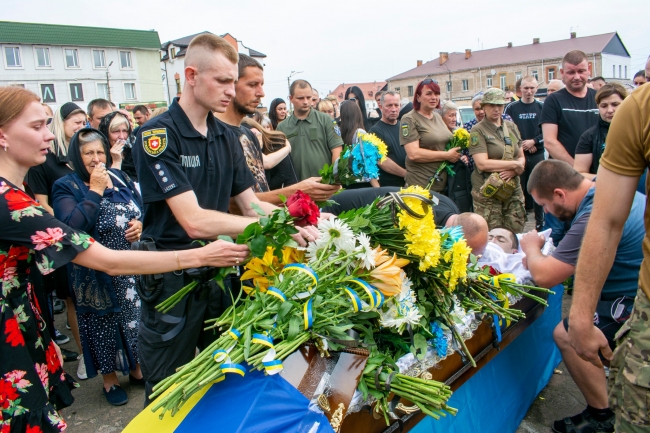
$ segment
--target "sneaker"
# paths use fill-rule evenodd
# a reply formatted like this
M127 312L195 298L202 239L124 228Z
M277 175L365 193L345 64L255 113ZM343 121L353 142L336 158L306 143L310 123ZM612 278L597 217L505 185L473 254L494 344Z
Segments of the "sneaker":
M59 331L55 329L54 334L54 340L56 344L60 346L61 345L69 342L70 341L69 337L65 335L60 333Z
M61 348L60 348L64 361L64 362L68 362L73 361L78 359L79 353Z
M54 298L53 301L53 306L52 306L54 314L59 314L65 311L65 302L57 298Z
M594 419L587 410L586 410L581 413L569 418L569 417L554 422L551 430L555 433L583 432L606 433L614 433L615 431L614 427L615 417L613 414L609 419L601 422Z
M128 397L126 392L118 385L113 385L107 392L105 388L102 388L104 394L108 403L114 406L120 406L126 404L128 401Z
M78 379L82 380L86 380L87 378L87 374L84 359L83 354L78 356L79 362L77 371L77 375Z
M65 326L67 330L71 330L71 328L69 324L69 321L66 321L66 325Z

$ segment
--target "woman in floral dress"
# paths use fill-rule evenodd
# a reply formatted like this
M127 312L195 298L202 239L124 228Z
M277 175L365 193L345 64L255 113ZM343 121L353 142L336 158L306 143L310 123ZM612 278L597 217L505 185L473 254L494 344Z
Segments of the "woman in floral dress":
M73 403L71 389L76 386L71 377L63 371L60 353L42 317L39 299L43 299L43 294L35 293L28 279L29 272L49 273L71 261L83 266L95 268L112 275L163 273L179 269L204 266L225 267L237 264L248 252L245 246L216 241L200 249L171 252L114 251L103 247L86 234L74 230L54 218L37 203L22 182L29 168L43 163L53 136L46 127L47 117L37 95L21 87L0 87L0 200L0 339L0 433L34 433L63 431L67 426L57 411Z

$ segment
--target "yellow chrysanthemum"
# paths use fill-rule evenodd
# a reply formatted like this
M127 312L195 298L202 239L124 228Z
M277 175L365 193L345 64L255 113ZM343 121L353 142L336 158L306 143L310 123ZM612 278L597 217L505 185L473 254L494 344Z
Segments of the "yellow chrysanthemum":
M263 258L252 258L244 267L246 270L240 278L242 281L252 279L254 284L260 291L265 292L270 284L270 278L272 278L281 267L278 258L273 253L273 247L268 246ZM251 291L248 287L243 285L242 287L247 294Z
M450 292L454 291L459 281L464 280L467 276L467 262L472 249L468 247L465 239L461 239L452 245L452 248L445 253L444 260L450 264L450 269L444 272L444 276L448 280Z
M399 228L405 231L404 236L408 243L407 248L407 253L414 255L420 258L419 269L424 272L430 268L435 266L439 263L441 252L441 237L440 232L436 229L434 219L433 210L425 208L419 199L407 197L403 197L404 203L418 213L426 213L425 217L421 219L412 217L405 211L401 210L398 215ZM411 186L400 191L403 193L412 193L421 195L430 198L430 191L419 186Z
M378 137L374 134L366 133L361 136L362 141L368 142L377 148L378 152L381 157L380 162L384 162L386 158L388 152L387 145Z
M469 141L470 135L466 129L462 128L459 128L454 132L452 141L454 146L458 146L462 149L467 149L469 145Z

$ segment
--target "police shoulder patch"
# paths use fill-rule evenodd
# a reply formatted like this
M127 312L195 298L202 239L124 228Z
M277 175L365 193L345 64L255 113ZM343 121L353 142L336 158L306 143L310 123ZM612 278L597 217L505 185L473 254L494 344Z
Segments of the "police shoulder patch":
M470 135L470 144L473 146L477 145L479 143L479 139L478 132L471 132Z
M142 132L142 141L144 150L149 156L157 157L165 151L167 147L167 128L159 128L150 130Z
M402 123L401 126L402 133L403 137L408 137L409 133L410 133L409 126L407 123Z

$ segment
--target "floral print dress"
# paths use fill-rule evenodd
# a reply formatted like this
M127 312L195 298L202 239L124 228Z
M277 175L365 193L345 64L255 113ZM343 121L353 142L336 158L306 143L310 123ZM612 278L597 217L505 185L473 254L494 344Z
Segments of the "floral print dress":
M64 431L66 424L56 411L72 404L74 400L70 390L78 385L63 371L48 329L41 315L41 309L28 278L30 269L37 269L43 274L47 274L71 261L76 255L89 247L94 241L90 236L67 227L48 213L23 190L0 178L0 282L0 433L24 432L33 433Z

